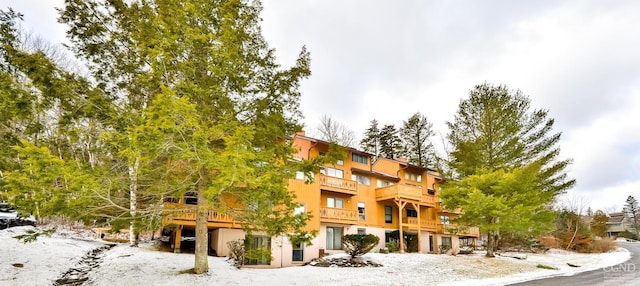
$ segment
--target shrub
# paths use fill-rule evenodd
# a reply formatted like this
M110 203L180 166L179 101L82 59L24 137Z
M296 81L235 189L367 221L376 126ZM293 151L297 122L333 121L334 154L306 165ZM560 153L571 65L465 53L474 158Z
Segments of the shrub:
M235 267L240 268L244 265L245 261L245 254L244 239L239 239L237 240L229 241L228 240L227 245L230 249L229 258L233 263Z
M342 244L345 251L348 254L353 258L360 256L367 253L373 249L379 242L379 237L371 234L351 234L349 235L345 235L342 239Z
M589 242L588 244L576 249L578 252L585 253L604 253L612 251L616 249L617 245L613 240L606 238L604 239L594 240Z
M444 254L448 252L451 248L451 246L449 245L440 245L439 248L439 252L440 254Z
M394 252L398 251L398 248L397 243L393 242L387 242L385 245L385 246L388 250L390 252Z

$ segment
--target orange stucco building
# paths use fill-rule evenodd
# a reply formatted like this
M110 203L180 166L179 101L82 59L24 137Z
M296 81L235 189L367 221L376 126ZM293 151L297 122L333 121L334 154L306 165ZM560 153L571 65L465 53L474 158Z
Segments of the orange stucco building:
M313 182L305 182L304 174L299 173L289 181L289 187L297 196L296 200L303 205L297 211L309 212L313 215L306 228L318 230L318 236L312 241L312 245L292 245L285 237L255 237L254 244L271 246L273 260L256 261L252 264L262 264L278 267L305 263L325 253L341 252L341 239L343 235L361 233L374 234L381 239L374 252L386 247L386 242L393 242L399 247L399 251L428 253L450 248L455 251L462 244L474 243L479 234L477 227L457 228L449 222L459 213L442 209L439 205L438 195L441 179L435 170L413 165L401 159L374 158L372 154L351 148L345 148L344 159L333 164L327 164L322 171L314 176ZM209 216L210 246L212 254L225 257L229 252L225 242L246 237L240 226L232 218L211 212ZM302 159L311 159L328 151L329 142L308 137L300 133L293 136L293 145L298 151L295 157ZM172 232L172 246L179 250L183 231L189 232L195 226L195 208L179 215L164 219L162 223L177 225ZM185 198L177 202L165 203L166 207L184 206Z

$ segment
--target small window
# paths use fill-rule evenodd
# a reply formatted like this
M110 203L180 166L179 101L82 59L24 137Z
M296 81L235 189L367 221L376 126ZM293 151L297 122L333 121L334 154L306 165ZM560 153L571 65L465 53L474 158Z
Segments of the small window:
M368 163L368 157L363 155L352 153L352 161L357 163L366 164Z
M407 172L406 174L405 172L405 179L417 182L421 182L421 175Z
M357 181L359 185L360 184L370 186L371 184L371 178L366 176L351 174L353 175L351 177L353 181Z
M440 216L440 220L442 224L450 224L450 217L446 216Z
M416 218L417 216L417 211L414 209L406 209L406 213L407 217L411 217Z
M392 183L392 182L384 180L378 179L377 180L377 186L378 188L385 187L393 184Z
M386 206L384 207L385 215L385 223L392 223L392 207L390 206Z
M359 220L361 221L365 221L366 216L364 215L366 214L365 207L365 203L363 202L358 202L358 208Z
M343 170L327 167L325 170L326 175L332 177L342 178L344 177L344 173Z
M296 207L294 210L294 215L302 214L305 213L305 205L303 205Z
M344 165L344 161L342 160L337 160L336 164L342 166Z
M366 233L366 229L362 228L358 228L357 230L357 234L361 235L365 235Z
M342 198L328 197L327 200L327 207L334 208L344 208L344 201Z
M305 177L304 172L298 171L296 173L295 179L300 180L305 180Z

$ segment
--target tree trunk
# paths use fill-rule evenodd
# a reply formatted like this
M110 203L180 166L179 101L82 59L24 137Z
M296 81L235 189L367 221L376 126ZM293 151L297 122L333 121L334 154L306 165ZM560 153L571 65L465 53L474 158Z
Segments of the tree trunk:
M208 229L207 225L208 217L208 202L205 195L206 183L205 176L201 173L197 188L197 206L196 227L195 250L195 258L194 273L199 274L208 272Z
M137 213L137 197L138 189L137 174L139 167L140 162L137 157L133 165L129 167L130 188L130 211L131 219L129 229L129 242L131 247L138 247L138 237L136 233L137 231L135 227L135 220Z
M494 234L491 232L490 231L487 235L487 250L486 257L495 257L494 251L496 242L496 238Z

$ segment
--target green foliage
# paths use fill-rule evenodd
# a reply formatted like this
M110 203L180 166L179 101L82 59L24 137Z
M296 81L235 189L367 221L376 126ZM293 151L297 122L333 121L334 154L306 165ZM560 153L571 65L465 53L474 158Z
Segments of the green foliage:
M363 138L360 143L360 147L365 151L373 154L377 157L380 156L380 144L381 146L380 137L380 130L378 126L378 121L375 119L371 120L369 128L365 132Z
M393 124L388 124L383 127L380 131L379 135L380 147L380 156L393 159L398 158L401 152L402 147L400 138L398 134L398 131Z
M51 229L39 231L35 230L26 230L25 234L13 236L13 238L14 238L25 243L29 243L37 241L38 237L39 237L43 235L49 237L57 230L54 228Z
M432 167L435 162L435 151L433 145L429 142L429 138L436 134L433 130L433 125L422 113L416 113L403 122L403 125L399 132L399 135L402 142L402 155L406 157L409 163L424 167Z
M504 86L493 86L485 83L470 91L469 98L461 101L453 122L446 123L450 129L447 139L452 147L442 173L451 179L444 187L440 197L445 207L451 209L462 208L465 214L458 219L459 223L480 226L481 231L488 234L489 249L488 256L497 247L496 240L500 234L505 232L528 237L550 230L553 226L553 215L549 207L556 197L575 184L575 180L568 179L565 170L571 161L558 159L560 133L552 133L554 120L547 118L547 110L530 110L530 100L519 91L512 92Z
M369 252L378 244L380 239L376 236L372 234L349 234L342 237L342 246L346 253L350 255L352 259L353 258L360 256Z
M568 210L560 210L555 223L556 227L554 234L559 247L569 250L580 251L588 248L592 240L589 225L585 223L579 215L572 211Z
M541 264L538 264L536 267L538 268L552 270L557 270L559 269L554 267Z
M385 246L389 251L390 252L394 252L398 251L398 248L397 243L393 242L387 242L385 245Z
M266 246L262 245L255 248L250 248L252 249L245 250L245 260L249 260L249 261L253 260L258 261L266 260L269 261L273 260L273 258L271 254L271 248L270 248Z

